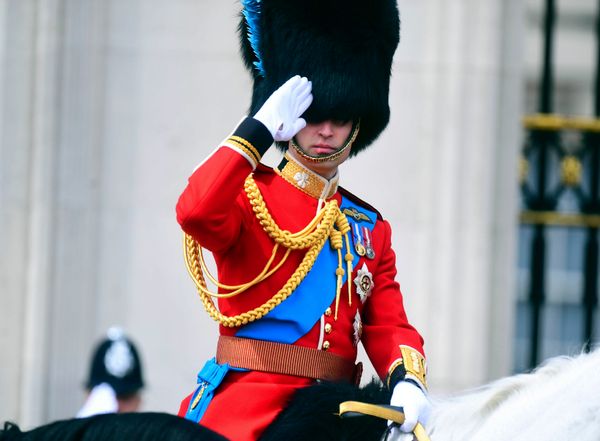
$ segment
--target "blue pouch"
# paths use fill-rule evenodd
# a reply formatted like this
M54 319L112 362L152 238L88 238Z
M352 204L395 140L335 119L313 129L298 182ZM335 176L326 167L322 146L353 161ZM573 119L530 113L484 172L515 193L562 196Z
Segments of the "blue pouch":
M216 363L216 359L212 358L206 362L197 377L197 382L198 386L193 395L185 415L185 419L198 423L201 419L214 395L214 391L221 383L226 374L232 369L228 364L220 365Z

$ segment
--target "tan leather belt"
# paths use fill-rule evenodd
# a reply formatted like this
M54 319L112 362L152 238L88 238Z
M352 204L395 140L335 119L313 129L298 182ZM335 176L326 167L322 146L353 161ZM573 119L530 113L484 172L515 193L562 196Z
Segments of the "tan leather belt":
M347 381L355 383L357 379L357 371L361 370L361 364L355 366L354 362L331 353L310 348L261 340L224 336L219 336L216 358L219 364L226 363L233 367L248 369L252 370L332 381Z

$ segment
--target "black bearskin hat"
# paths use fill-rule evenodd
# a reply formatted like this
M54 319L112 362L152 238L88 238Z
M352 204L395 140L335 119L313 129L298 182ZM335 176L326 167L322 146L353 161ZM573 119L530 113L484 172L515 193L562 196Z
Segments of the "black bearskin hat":
M116 327L108 329L107 338L100 342L94 351L92 358L89 375L86 384L86 388L90 390L94 387L102 383L106 383L110 385L118 396L126 396L137 392L142 389L144 385L141 362L137 349L131 340L124 335L121 329Z
M246 67L252 72L254 83L250 114L254 115L266 100L277 88L294 75L306 76L312 83L313 103L304 115L308 122L316 122L328 119L344 121L360 119L360 131L352 149L352 154L356 154L374 141L388 124L390 111L388 103L389 85L393 56L399 41L399 16L396 0L371 0L367 2L354 0L242 0L243 9L239 28L242 54Z

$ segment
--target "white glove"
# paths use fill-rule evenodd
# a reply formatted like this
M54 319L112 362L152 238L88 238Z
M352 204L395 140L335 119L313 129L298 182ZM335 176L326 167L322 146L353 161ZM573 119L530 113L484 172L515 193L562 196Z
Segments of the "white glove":
M313 98L311 93L312 89L312 84L307 78L296 75L290 79L285 83L270 96L256 114L254 118L262 123L271 133L275 141L287 141L294 137L298 132L306 126L306 121L300 117L308 108L312 102Z
M417 423L426 424L431 410L431 405L425 394L419 387L408 381L400 381L394 388L390 404L394 406L402 407L405 415L405 422L400 426L392 427L387 440L396 441L412 440L412 431Z

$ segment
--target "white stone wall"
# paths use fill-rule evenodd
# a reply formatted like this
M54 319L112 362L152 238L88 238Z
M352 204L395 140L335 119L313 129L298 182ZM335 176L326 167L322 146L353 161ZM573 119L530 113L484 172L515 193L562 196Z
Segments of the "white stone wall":
M399 1L402 18L402 38L395 65L391 95L392 119L389 127L375 147L362 158L366 163L350 163L344 174L355 180L357 189L365 183L359 170L371 168L368 181L369 198L392 222L398 261L399 277L413 321L424 334L429 361L431 386L440 391L461 389L507 373L511 367L514 261L517 193L516 162L520 140L521 66L520 42L524 17L519 2L474 1L440 2Z
M112 324L121 324L141 347L148 383L143 409L175 412L180 399L194 387L196 372L215 349L216 326L206 317L182 261L181 234L174 215L175 202L193 168L226 136L244 114L250 99L250 82L239 58L235 31L238 7L236 2L173 0L0 0L0 373L0 419L14 419L27 426L73 415L83 400L82 386L92 344ZM444 391L474 385L510 371L512 329L514 248L516 221L516 163L520 134L522 7L520 1L478 0L400 0L403 38L395 60L390 99L392 118L388 129L370 150L342 167L343 185L376 206L392 223L400 280L409 314L426 339L433 391ZM272 163L278 155L271 151L267 160Z

